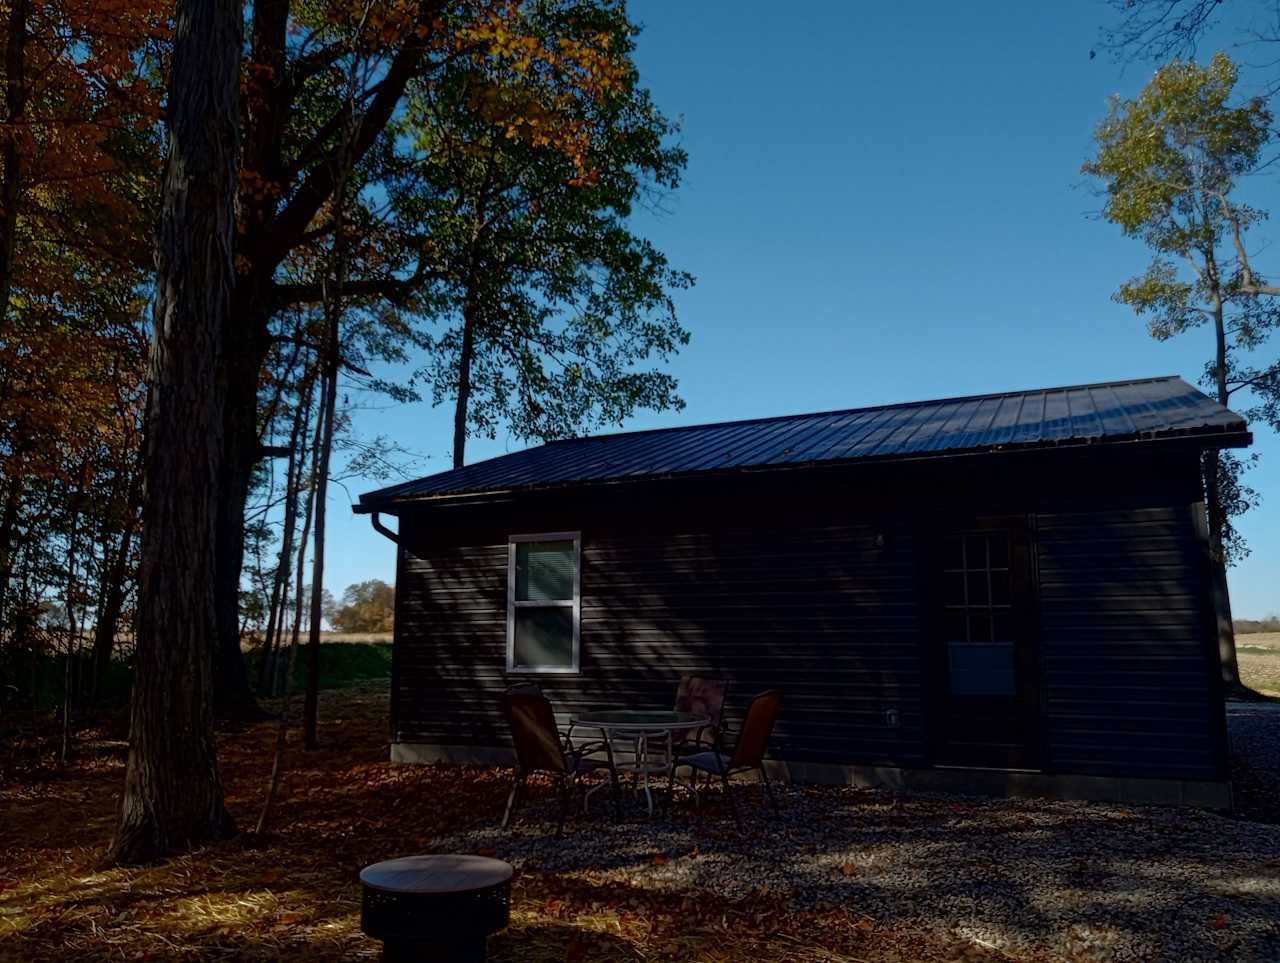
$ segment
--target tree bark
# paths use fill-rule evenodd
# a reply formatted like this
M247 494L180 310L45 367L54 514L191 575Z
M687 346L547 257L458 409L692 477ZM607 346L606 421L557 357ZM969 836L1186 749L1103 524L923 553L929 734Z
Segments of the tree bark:
M1229 691L1241 686L1227 584L1225 551L1223 542L1225 529L1219 472L1220 466L1220 451L1209 449L1203 461L1212 572L1217 613L1219 655L1223 682ZM1214 291L1213 314L1215 330L1215 358L1214 377L1218 403L1226 407L1229 401L1229 391L1227 379L1227 349L1223 301L1221 293ZM1216 280L1216 264L1210 252L1209 261L1210 276Z
M18 140L19 120L24 112L27 93L25 83L25 53L29 0L13 0L8 16L5 56L5 105L7 130L0 156L3 169L0 182L0 330L8 317L16 246L18 210L22 189L22 166Z
M142 495L142 473L135 469L129 487L124 529L120 537L118 548L109 565L104 563L105 571L101 605L95 625L93 647L93 701L100 699L103 691L103 684L108 673L116 635L126 595L126 584L128 577L128 565L136 521Z
M244 515L251 485L253 469L259 458L260 448L257 427L257 387L268 347L255 344L254 331L265 331L266 319L260 324L234 325L226 340L227 395L222 434L224 441L224 460L218 484L223 494L218 506L216 552L216 606L218 630L215 669L216 712L223 718L256 719L264 717L252 689L240 639L240 587L245 545Z
M0 640L4 637L4 629L10 622L7 615L9 587L12 575L13 537L19 514L22 492L22 480L17 477L11 477L6 489L3 509L0 513Z
M301 535L298 544L296 564L296 585L288 657L286 661L283 691L283 704L279 721L272 769L264 802L254 833L261 835L268 825L284 771L288 727L290 722L292 685L299 642L304 590L306 545L310 532L315 501L316 475L323 423L322 417L318 423L314 442L308 444L305 450L310 453L310 469L308 473L307 458L303 458L298 469L299 480L309 474ZM309 411L311 396L308 392L308 407ZM283 629L283 613L280 622Z
M241 4L235 0L177 0L167 118L167 151L156 245L157 279L149 369L139 601L129 755L119 825L107 859L116 864L144 863L232 833L235 828L224 804L213 734L213 654L219 628L215 609L216 537L223 456L226 373L221 364L234 279L234 203L239 130L239 68L242 26Z
M286 475L286 497L280 557L273 587L259 683L260 692L268 692L275 675L274 662L278 655L284 622L284 610L288 594L287 585L292 565L293 548L302 475L305 463L303 444L309 424L314 382L310 371L304 377L293 419L290 435L290 453Z
M307 679L304 703L304 748L311 751L318 748L318 697L324 561L326 505L329 466L332 448L339 362L339 323L341 314L340 289L329 309L327 356L325 360L321 445L316 457L314 522L314 544L308 646Z
M478 304L469 290L463 313L463 337L459 357L459 377L454 419L453 450L453 468L460 468L464 466L467 435L467 424L469 400L471 385L471 369L474 352L475 329Z

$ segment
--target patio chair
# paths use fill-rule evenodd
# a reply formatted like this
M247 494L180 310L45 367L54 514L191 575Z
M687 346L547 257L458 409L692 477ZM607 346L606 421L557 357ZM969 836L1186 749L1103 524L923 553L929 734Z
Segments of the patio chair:
M674 707L676 711L709 717L710 723L695 731L682 730L673 734L673 751L680 755L686 755L695 750L712 749L718 746L724 706L729 686L728 680L707 678L696 676L683 676L679 684Z
M609 763L601 760L585 758L585 753L594 750L590 744L576 749L570 738L558 731L552 705L536 686L520 685L507 690L501 701L502 712L510 727L516 755L516 773L503 816L502 828L507 828L527 779L533 772L547 772L555 779L560 806L555 838L561 837L565 820L577 788L579 776Z
M671 733L671 749L673 756L688 755L696 751L713 749L718 745L719 733L729 684L727 680L693 676L682 676L678 685L674 707L675 711L708 716L710 723L696 730L679 730ZM635 737L615 736L613 742L624 744L623 748L634 746Z
M668 781L674 786L676 768L689 766L696 803L697 797L696 775L700 772L720 778L736 825L741 829L741 821L730 788L730 777L738 773L755 770L759 772L762 784L775 814L779 814L779 807L764 766L764 757L782 698L782 690L770 690L756 696L752 701L732 753L728 754L718 748L682 755L672 763Z

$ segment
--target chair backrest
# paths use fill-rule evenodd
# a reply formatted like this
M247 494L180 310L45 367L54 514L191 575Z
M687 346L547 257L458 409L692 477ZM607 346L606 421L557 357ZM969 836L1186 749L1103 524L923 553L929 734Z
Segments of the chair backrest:
M727 680L705 678L694 676L683 676L680 681L674 707L676 711L707 716L710 720L709 727L695 734L714 743L718 740L724 705L729 684ZM686 735L681 731L680 736Z
M502 709L510 727L519 769L526 773L536 771L565 772L567 765L551 703L535 686L515 686L504 694L501 701Z
M740 735L736 744L729 764L731 768L759 766L763 759L779 709L782 696L781 690L770 690L755 696L749 708Z

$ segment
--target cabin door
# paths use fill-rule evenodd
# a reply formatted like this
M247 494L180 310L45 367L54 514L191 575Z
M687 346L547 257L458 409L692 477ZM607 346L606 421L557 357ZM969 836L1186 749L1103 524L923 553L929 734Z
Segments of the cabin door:
M1038 766L1038 696L1034 594L1029 537L1025 518L984 518L966 526L941 533L931 553L932 616L930 623L931 706L934 764L941 765L1032 770Z

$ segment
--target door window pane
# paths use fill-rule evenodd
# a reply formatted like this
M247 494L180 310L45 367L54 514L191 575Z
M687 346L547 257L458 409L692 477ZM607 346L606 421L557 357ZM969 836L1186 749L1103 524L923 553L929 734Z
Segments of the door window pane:
M1008 571L994 571L990 572L991 600L993 606L1010 604L1011 597L1010 588L1010 577Z
M573 608L558 607L528 607L515 609L514 621L513 668L571 668L573 664Z
M943 554L944 570L941 574L944 640L947 653L950 692L957 696L1016 696L1015 623L1013 619L1009 543L1006 531L968 533L945 540Z
M965 565L968 570L984 570L987 566L987 535L980 534L967 536L965 540Z
M976 571L970 570L967 574L968 595L966 603L970 606L986 606L990 600L988 596L987 574L986 569Z
M1013 645L997 643L978 644L974 643L965 644L950 643L948 649L950 690L953 695L964 696L1016 696L1016 683Z

